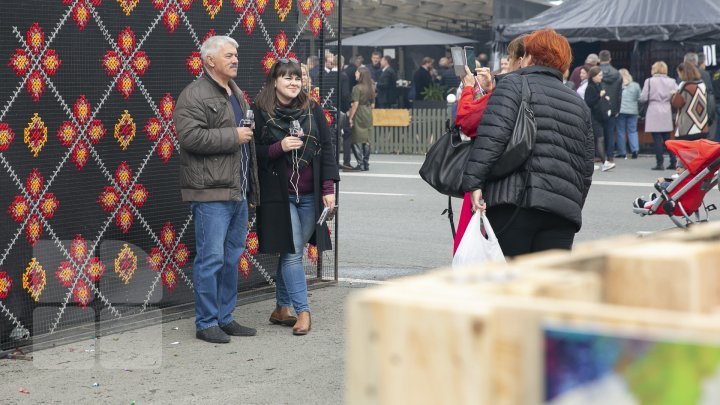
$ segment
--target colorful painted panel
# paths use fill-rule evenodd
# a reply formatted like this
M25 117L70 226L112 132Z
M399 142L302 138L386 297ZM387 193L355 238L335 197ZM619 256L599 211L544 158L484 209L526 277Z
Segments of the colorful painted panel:
M544 331L545 353L544 357L545 393L545 403L549 405L598 405L602 404L623 405L635 405L720 404L720 339L714 342L685 341L680 339L673 339L661 334L649 334L642 338L631 337L595 330L549 328Z

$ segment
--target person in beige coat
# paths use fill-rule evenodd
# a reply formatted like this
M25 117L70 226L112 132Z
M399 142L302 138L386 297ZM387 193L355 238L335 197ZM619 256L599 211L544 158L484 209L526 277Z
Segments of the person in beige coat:
M664 170L664 153L667 152L670 158L670 164L667 169L675 170L676 165L676 157L665 148L665 143L670 137L670 132L674 129L671 104L671 99L673 95L677 90L677 86L674 80L667 76L668 68L666 63L662 61L658 61L653 64L651 70L652 77L645 80L640 97L640 102L648 102L647 110L645 120L645 131L651 133L653 137L656 160L656 165L651 170Z

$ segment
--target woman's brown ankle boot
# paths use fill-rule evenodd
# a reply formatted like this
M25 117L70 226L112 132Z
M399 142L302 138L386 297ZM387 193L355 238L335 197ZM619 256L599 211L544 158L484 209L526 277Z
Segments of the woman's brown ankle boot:
M272 324L288 326L294 326L297 321L296 317L291 315L291 312L289 307L276 306L275 310L271 313L269 320Z
M297 322L293 328L293 335L297 335L299 336L306 335L311 329L311 319L310 312L305 311L298 314Z

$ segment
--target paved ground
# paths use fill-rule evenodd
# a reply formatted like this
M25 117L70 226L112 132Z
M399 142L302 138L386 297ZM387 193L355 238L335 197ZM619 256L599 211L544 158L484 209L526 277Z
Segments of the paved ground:
M313 329L307 337L292 337L289 328L268 325L267 318L274 304L269 300L239 307L235 316L240 322L258 328L258 337L233 339L229 345L211 345L194 339L193 319L176 320L155 326L36 352L34 361L0 361L0 403L88 403L137 404L154 403L341 404L343 396L344 321L343 308L346 297L355 289L369 286L354 279L383 280L448 265L451 259L451 239L447 219L440 215L448 200L433 192L417 175L422 157L381 155L372 157L370 173L343 174L340 201L340 275L343 281L337 286L312 291ZM656 231L672 227L668 219L659 217L641 218L632 214L631 201L637 196L651 192L651 183L660 173L649 170L655 159L642 157L636 160L620 160L616 169L606 173L596 172L584 214L585 224L576 241L591 240L640 231ZM720 204L720 196L715 188L707 199ZM25 388L30 393L20 393L19 388ZM459 199L454 208L459 213Z

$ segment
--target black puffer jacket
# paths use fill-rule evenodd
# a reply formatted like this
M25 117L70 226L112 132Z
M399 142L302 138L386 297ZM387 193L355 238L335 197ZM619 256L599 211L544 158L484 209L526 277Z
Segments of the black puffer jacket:
M594 144L590 112L584 101L573 91L563 85L561 73L554 69L541 66L531 66L508 75L499 81L488 102L463 175L463 188L468 191L482 189L484 198L489 207L508 204L550 212L574 222L579 230L582 224L581 212L592 180L593 170ZM534 113L538 131L533 154L528 164L507 177L496 180L487 180L491 167L503 153L513 131L521 100L522 79L519 75L526 75L531 93L530 103ZM530 169L528 188L524 201L520 202L527 173L525 167Z

